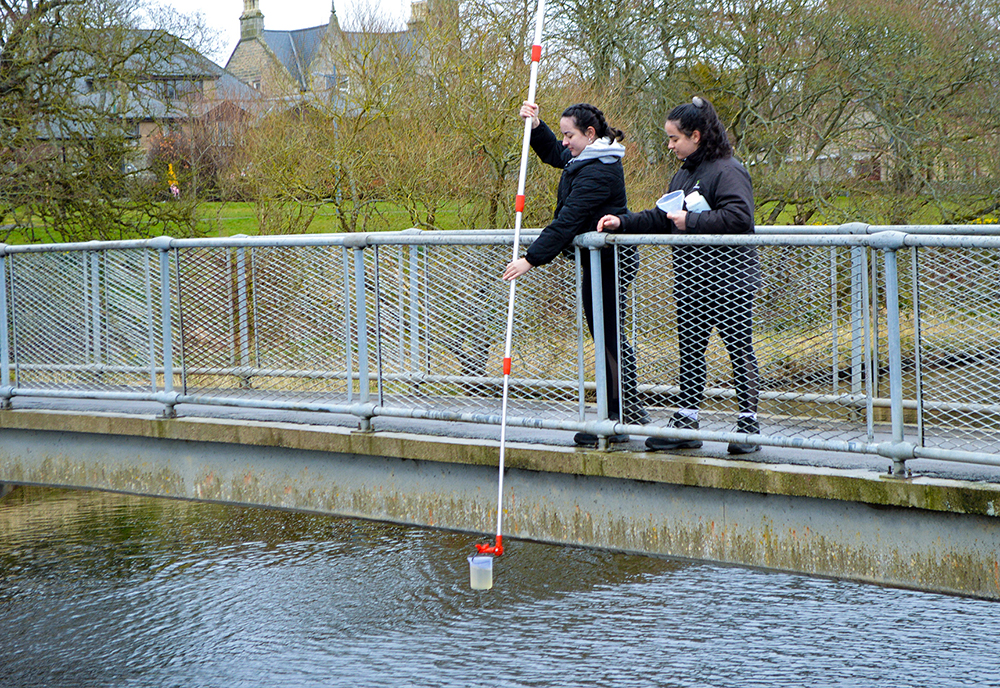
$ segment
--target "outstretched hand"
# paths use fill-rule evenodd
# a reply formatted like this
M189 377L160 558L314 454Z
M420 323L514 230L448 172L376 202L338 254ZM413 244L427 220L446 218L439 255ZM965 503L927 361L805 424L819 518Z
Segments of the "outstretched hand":
M502 278L507 281L513 280L528 272L533 266L524 258L520 258L513 261L507 265L502 275Z

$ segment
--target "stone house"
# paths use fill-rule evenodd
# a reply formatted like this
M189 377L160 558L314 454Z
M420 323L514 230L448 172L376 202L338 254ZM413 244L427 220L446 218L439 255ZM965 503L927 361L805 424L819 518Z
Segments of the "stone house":
M264 16L259 7L259 0L244 0L244 10L240 17L240 40L226 64L226 70L259 92L267 99L315 97L326 101L347 99L351 85L338 59L370 33L343 31L332 3L328 24L295 30L268 30L264 28ZM380 35L395 41L407 50L414 46L431 13L439 11L438 4L455 13L458 5L451 0L420 0L412 3L411 16L405 29L397 31L376 31Z

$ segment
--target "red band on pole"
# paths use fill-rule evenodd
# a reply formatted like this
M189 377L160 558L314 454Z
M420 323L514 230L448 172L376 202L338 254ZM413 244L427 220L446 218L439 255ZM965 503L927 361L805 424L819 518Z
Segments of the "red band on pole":
M503 371L504 375L510 375L511 371L511 358L504 358L503 363Z
M517 212L523 212L525 205L525 195L516 195L515 210Z
M532 46L531 61L536 62L540 61L542 46L537 44Z

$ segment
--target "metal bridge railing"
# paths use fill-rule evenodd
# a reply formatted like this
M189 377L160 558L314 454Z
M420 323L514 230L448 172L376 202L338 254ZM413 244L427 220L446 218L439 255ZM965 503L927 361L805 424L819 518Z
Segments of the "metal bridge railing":
M752 341L760 434L749 438L764 445L876 454L892 459L896 475L905 475L908 459L923 458L1000 465L1000 295L1000 238L983 227L876 227L854 224L837 227L759 227L755 236L626 236L590 234L577 238L574 259L559 259L522 277L517 297L508 424L515 426L730 441L749 439L735 432L736 414L748 387L732 368L726 344L716 331L707 342L700 430L674 430L668 420L684 399L680 384L678 302L695 303L694 315L728 327L727 298L751 287L746 257L756 252L761 280L753 298ZM396 233L135 241L0 247L4 283L0 297L0 397L7 407L14 395L157 401L169 416L183 403L355 414L364 430L377 415L499 424L507 286L498 277L510 253L511 233L501 231L425 232L409 230ZM618 321L619 340L596 350L585 323L582 284L585 267L596 284L626 275L615 312L605 312L599 291L592 301L597 332L606 317ZM615 252L615 276L601 275L601 260L582 260L603 250ZM628 404L646 410L648 424L638 424ZM622 394L606 391L623 380ZM605 370L606 351L616 363Z

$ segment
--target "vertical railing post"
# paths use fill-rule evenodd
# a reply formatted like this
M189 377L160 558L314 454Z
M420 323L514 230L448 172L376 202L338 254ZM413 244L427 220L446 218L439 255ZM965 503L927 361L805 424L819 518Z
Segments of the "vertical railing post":
M577 372L579 419L582 423L586 418L585 360L584 352L585 340L585 327L582 295L583 275L581 261L582 249L574 248L574 263L576 286L575 293L577 328Z
M8 308L7 288L8 284L8 257L5 244L0 244L0 410L10 409L12 392L10 369L10 355L8 322L10 318Z
M354 398L353 380L353 359L351 350L352 336L351 328L350 305L351 265L352 250L344 244L341 249L343 271L344 301L344 346L346 399L349 404Z
M381 263L379 245L374 245L373 250L373 267L374 321L373 331L375 335L375 378L377 394L377 404L380 406L384 405L384 369L382 353L382 315L381 311L382 299L382 291L380 283Z
M101 351L101 330L100 283L100 258L103 252L95 251L90 254L90 289L92 336L92 363L99 366L103 363Z
M871 442L873 435L871 394L866 392L866 387L871 390L868 327L869 305L867 301L868 295L868 248L864 246L851 246L850 251L851 260L850 281L850 386L850 394L856 399L862 396L866 397L865 419L868 438ZM839 227L837 232L842 234L863 235L867 234L868 225L858 223L850 223ZM866 385L866 371L869 378Z
M620 281L621 277L620 252L618 246L613 246L614 256L614 275L610 276L613 283L615 298L614 313L604 315L614 317L616 322L616 331L618 335L615 345L616 368L618 401L618 408L613 410L619 422L626 423L625 408L625 375L622 346L624 328L625 326L621 304L621 295ZM631 341L635 341L634 335ZM633 404L637 401L633 399Z
M830 247L831 306L831 331L832 347L831 356L832 394L837 395L839 391L840 358L839 345L839 332L838 279L837 261L838 255L838 247Z
M367 244L367 235L351 235L345 242L345 246L352 248L354 257L354 273L358 359L359 391L359 404L367 407L370 403L370 386L367 332L368 328L366 290L365 257L364 251ZM371 416L369 411L359 420L359 431L371 431Z
M163 365L163 390L161 399L164 406L163 417L170 418L176 417L177 394L174 389L173 354L172 308L170 278L170 259L171 241L169 237L160 237L150 242L150 246L158 250L160 281L160 311Z
M409 307L408 311L409 357L409 372L416 377L423 369L420 353L420 309L419 250L416 245L410 245L408 249L408 297ZM401 233L405 235L419 234L422 230L415 228L410 228Z
M604 321L606 317L614 317L615 313L607 314L603 310L602 272L600 246L588 246L589 254L593 316L593 332L595 355L595 371L597 411L598 421L604 421L608 419L609 412L607 400L608 396L608 385L604 327ZM598 449L606 449L608 445L608 440L607 436L598 435ZM606 238L602 235L598 235L602 246Z
M912 445L906 445L903 409L902 360L897 251L904 246L905 235L901 232L890 231L878 234L873 245L883 251L885 286L885 297L890 393L891 445L886 452L893 461L892 472L895 476L901 478L906 476L905 459L912 454Z
M240 361L239 365L242 369L240 376L246 386L249 387L249 369L250 365L249 336L249 317L246 260L245 255L245 248L241 246L236 249L237 312Z

